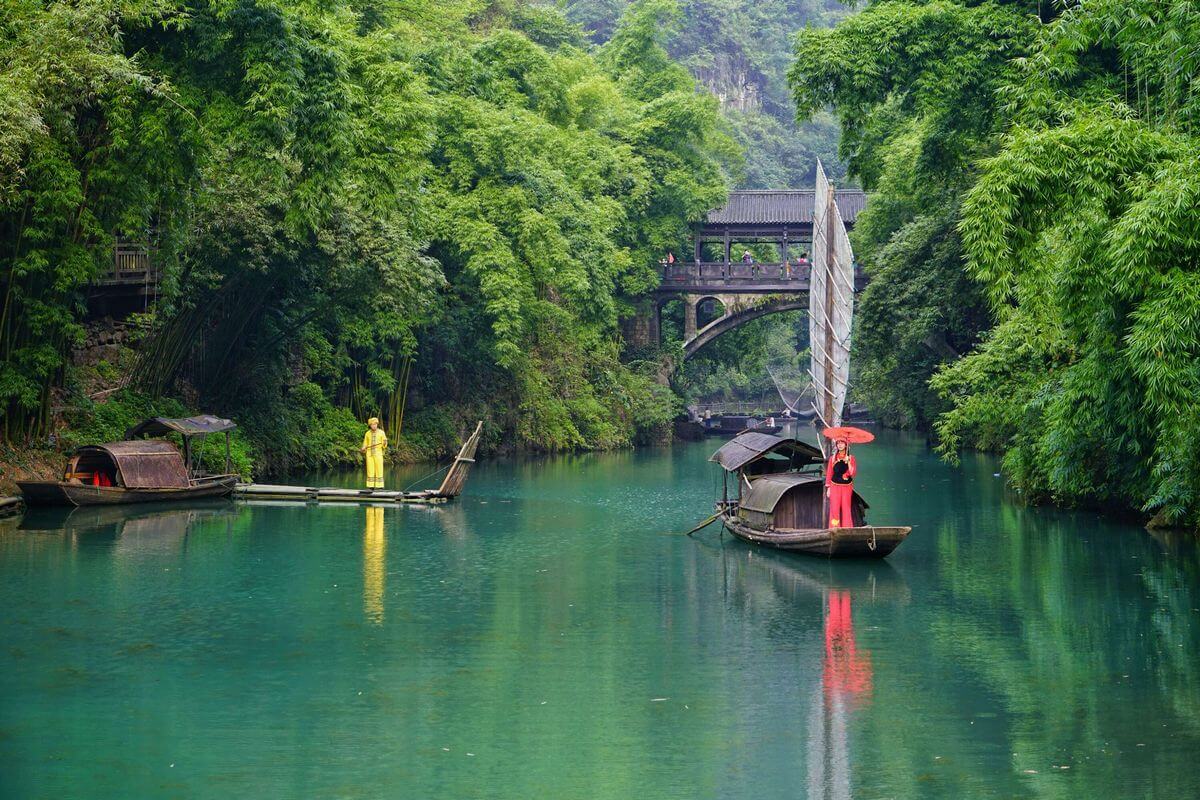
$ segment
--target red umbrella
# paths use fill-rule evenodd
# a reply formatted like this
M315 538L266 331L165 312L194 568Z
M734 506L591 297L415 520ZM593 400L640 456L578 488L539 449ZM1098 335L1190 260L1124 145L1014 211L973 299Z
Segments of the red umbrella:
M874 435L868 431L855 427L847 426L825 428L822 432L824 436L834 441L843 440L850 444L863 444L868 443L874 440Z

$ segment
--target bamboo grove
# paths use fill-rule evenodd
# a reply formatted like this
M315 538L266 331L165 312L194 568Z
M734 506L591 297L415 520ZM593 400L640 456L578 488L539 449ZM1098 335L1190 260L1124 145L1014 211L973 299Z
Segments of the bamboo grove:
M834 108L843 127L842 153L875 197L854 236L874 280L863 299L856 342L860 386L870 403L897 424L931 425L948 457L967 446L1002 451L1007 479L1031 499L1135 508L1170 524L1200 524L1200 198L1200 10L1193 2L1116 0L1066 4L889 0L871 4L832 31L804 31L790 81L802 111Z
M380 3L255 0L0 0L0 429L6 442L40 440L63 412L90 403L75 392L69 353L81 341L85 288L111 256L114 235L152 241L163 272L162 293L120 397L172 397L237 417L274 468L319 463L353 451L356 417L379 413L394 435L404 425L414 447L455 438L457 422L483 414L520 444L549 449L617 446L659 434L674 415L677 400L653 379L656 366L622 364L617 324L629 298L653 285L655 259L685 236L687 223L721 201L741 157L722 125L716 103L662 47L679 15L674 0L642 0L629 6L608 43L597 49L558 10L516 0L402 0Z

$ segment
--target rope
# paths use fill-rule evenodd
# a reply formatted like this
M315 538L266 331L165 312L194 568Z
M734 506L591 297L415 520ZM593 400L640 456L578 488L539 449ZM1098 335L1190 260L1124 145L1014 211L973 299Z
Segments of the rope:
M876 550L876 530L873 525L871 528L872 535L871 540L869 544L869 548L872 552Z
M427 479L447 469L452 466L454 462L450 462L452 463L438 468L424 476L417 479L405 487L402 491L407 491L418 483L422 483Z

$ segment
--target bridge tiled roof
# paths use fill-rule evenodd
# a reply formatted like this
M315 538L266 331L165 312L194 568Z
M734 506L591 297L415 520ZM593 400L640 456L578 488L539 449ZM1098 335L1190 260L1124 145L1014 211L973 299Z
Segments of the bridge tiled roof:
M748 190L731 192L727 205L708 214L707 223L711 225L797 224L812 223L815 192L811 190ZM837 190L835 197L844 222L853 223L860 211L866 206L866 194L860 190Z

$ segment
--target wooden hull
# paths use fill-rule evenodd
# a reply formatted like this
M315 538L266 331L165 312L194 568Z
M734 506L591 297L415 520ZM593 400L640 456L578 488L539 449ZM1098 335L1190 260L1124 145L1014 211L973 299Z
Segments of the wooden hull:
M750 543L788 551L830 558L886 558L911 532L911 527L886 527L868 526L851 528L799 529L776 529L760 530L752 528L736 516L728 513L721 516L724 526L737 538Z
M100 487L68 482L18 482L27 506L86 506L175 501L229 496L237 482L237 477L232 475L200 479L187 488L153 489L129 489L122 487Z

